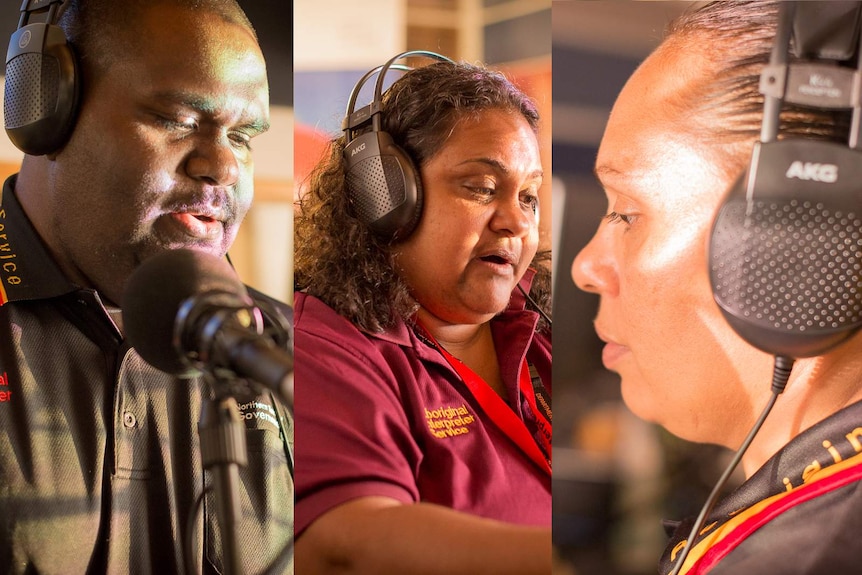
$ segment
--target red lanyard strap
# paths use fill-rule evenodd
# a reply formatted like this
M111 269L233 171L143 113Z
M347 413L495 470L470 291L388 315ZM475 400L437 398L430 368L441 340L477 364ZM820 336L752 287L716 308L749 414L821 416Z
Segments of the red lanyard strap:
M423 329L424 333L435 347L439 350L447 361L458 374L485 413L500 430L511 440L537 465L550 476L551 472L550 459L543 452L543 448L550 454L551 424L536 408L536 399L526 360L522 366L520 372L520 388L534 412L539 423L540 437L543 444L542 449L523 421L512 409L482 378L466 365L446 351L428 331Z

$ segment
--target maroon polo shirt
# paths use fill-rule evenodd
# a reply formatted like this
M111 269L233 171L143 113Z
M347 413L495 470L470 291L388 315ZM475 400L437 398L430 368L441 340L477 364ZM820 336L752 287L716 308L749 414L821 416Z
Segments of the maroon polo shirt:
M364 496L386 496L405 503L430 502L475 515L523 525L551 526L551 476L535 462L489 417L436 347L403 323L382 334L365 334L315 297L300 293L296 296L295 311L296 529L297 537L318 517L339 504ZM534 414L526 407L517 385L524 357L536 368L547 390L551 381L551 336L536 332L537 313L524 310L522 297L514 294L509 308L491 322L503 380L508 392L508 406L530 430L535 427Z

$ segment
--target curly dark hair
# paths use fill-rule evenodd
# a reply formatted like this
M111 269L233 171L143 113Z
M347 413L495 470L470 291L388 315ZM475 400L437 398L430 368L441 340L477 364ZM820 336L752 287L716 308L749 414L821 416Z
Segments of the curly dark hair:
M719 144L727 144L727 154L721 159L730 170L740 170L749 161L750 149L739 145L753 143L760 135L764 98L759 90L760 74L768 62L775 36L780 0L718 0L698 7L682 15L668 25L663 46L670 49L697 47L709 72L698 76L703 80L691 84L691 88L680 94L675 103L683 113L679 116L701 138ZM851 114L847 111L821 109L786 103L780 117L779 138L799 136L827 141L846 142L849 134ZM788 61L792 63L801 60L791 53Z
M412 298L408 287L396 271L393 246L398 240L388 242L377 237L352 214L345 191L343 152L346 143L343 135L330 141L327 156L314 169L308 179L308 188L299 201L295 222L295 246L294 259L296 287L320 299L359 328L369 332L381 332L399 320L409 321L418 308L417 302ZM381 128L392 136L395 143L406 151L419 170L439 150L457 122L468 117L476 117L489 110L513 111L522 115L534 131L538 131L539 115L532 101L500 73L467 63L439 62L406 72L383 95ZM547 314L551 304L550 252L538 252L532 263L537 272L531 288L531 296Z

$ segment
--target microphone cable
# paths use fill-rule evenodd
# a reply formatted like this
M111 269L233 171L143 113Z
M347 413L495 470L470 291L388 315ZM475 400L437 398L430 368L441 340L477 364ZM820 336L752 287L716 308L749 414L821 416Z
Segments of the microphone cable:
M765 420L771 411L778 397L785 390L795 359L783 356L775 356L771 389L772 393L766 406L720 478L714 487L698 515L674 568L669 575L678 575L689 553L698 534L717 501L721 491L762 426Z

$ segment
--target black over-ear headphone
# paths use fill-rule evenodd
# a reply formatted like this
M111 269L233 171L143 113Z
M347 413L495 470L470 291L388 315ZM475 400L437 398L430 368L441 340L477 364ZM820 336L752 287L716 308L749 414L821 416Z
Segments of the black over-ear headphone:
M756 142L750 167L729 192L714 221L709 248L710 275L714 297L731 326L751 345L775 355L792 358L817 356L852 336L862 325L862 152L859 139L862 116L862 56L860 33L862 2L781 2L778 27L770 61L761 75L760 91L766 96L760 142ZM802 138L778 139L779 115L784 102L825 109L852 110L851 131L847 145ZM794 41L794 54L804 60L788 64L791 35ZM839 64L855 57L855 69Z
M62 0L23 0L18 28L11 38L6 59L4 114L6 132L14 145L28 155L43 155L59 150L71 134L78 102L79 84L76 59L62 29L56 25ZM47 11L47 22L29 23L30 15Z
M403 240L414 230L420 218L422 207L422 189L419 173L409 155L393 141L391 135L381 129L382 98L384 77L389 69L408 70L412 68L395 64L397 60L413 56L422 56L445 62L453 62L449 58L433 52L417 50L400 53L384 64L369 71L363 76L352 90L342 128L345 133L344 164L346 191L353 214L377 236L386 241ZM376 73L377 79L372 103L355 111L356 100L363 85Z

